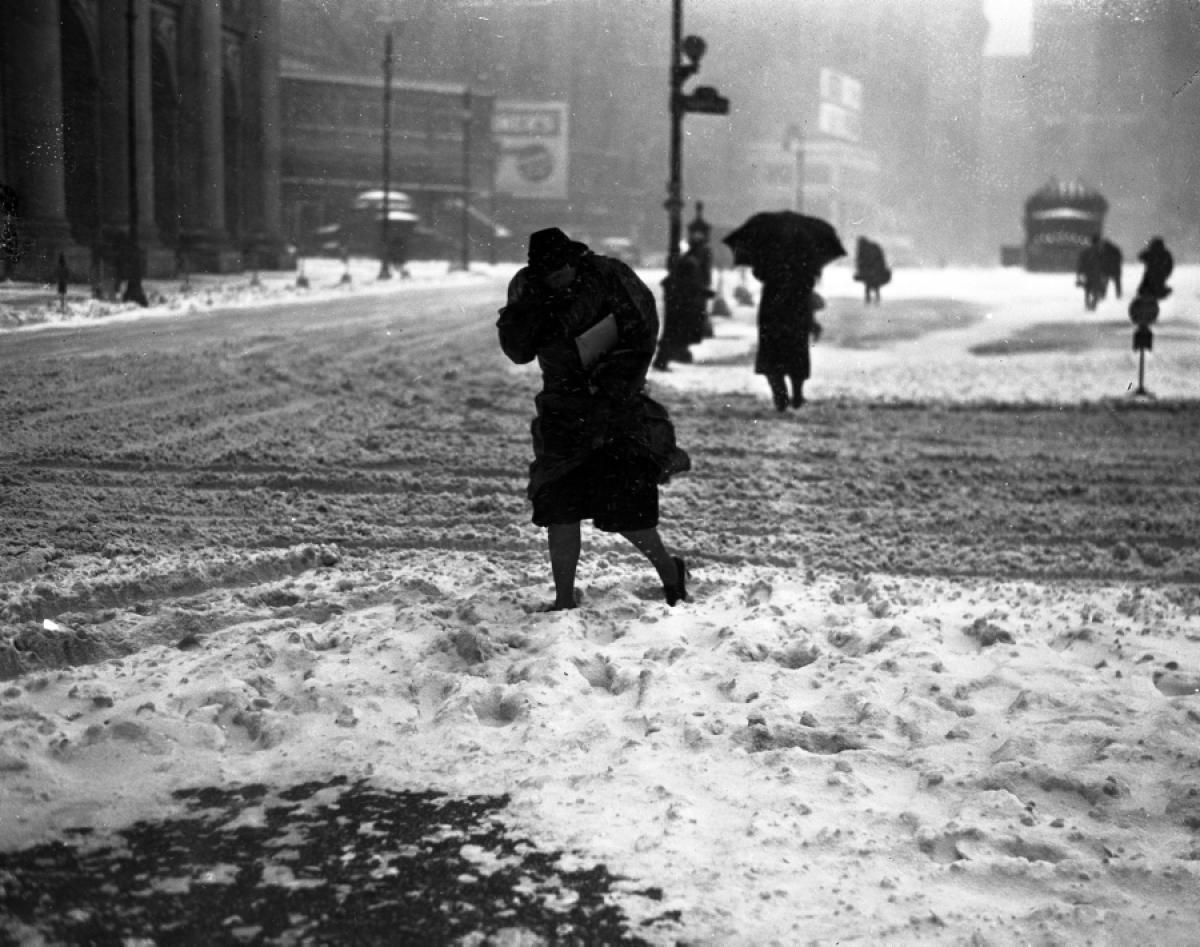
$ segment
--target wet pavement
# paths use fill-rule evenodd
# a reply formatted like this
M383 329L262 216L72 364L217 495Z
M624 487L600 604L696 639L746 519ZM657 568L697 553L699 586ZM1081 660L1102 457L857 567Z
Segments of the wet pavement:
M562 852L546 852L506 829L497 816L508 802L504 796L445 797L431 792L398 792L340 778L282 788L261 785L187 790L176 794L185 811L175 819L139 822L113 833L79 829L58 841L0 854L0 944L424 944L644 944L651 929L663 935L677 919L666 913L634 925L609 898L616 888L657 902L662 890L634 887L600 866Z

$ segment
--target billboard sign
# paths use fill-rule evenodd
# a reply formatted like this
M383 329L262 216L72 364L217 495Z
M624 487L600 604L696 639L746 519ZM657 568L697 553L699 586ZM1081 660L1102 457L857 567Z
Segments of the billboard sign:
M820 71L820 103L818 108L817 127L822 134L848 141L859 142L862 136L861 117L863 97L863 87L860 81L846 74L823 67Z
M557 101L501 100L495 101L492 118L492 132L496 148L495 189L499 192L515 198L567 199L568 149L568 117L566 102Z
M861 112L862 108L862 97L863 89L860 81L846 74L823 67L820 71L820 89L822 101L831 103L852 111Z
M857 142L861 140L861 119L859 113L828 102L822 102L819 106L817 127L822 134L848 141Z

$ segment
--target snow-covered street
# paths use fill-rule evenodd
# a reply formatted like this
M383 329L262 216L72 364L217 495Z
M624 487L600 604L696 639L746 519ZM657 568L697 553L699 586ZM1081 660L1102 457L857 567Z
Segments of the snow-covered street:
M374 283L369 260L341 287L339 265L312 261L308 292L294 289L295 274L261 274L257 286L161 287L150 310L102 311L89 300L1 311L0 352L0 857L56 841L95 849L137 821L179 817L179 790L350 778L380 789L508 796L496 819L575 868L601 864L619 880L606 896L634 937L653 944L940 943L1195 943L1200 902L1200 266L1179 266L1145 365L1150 398L1134 396L1139 370L1124 298L1087 313L1071 277L1001 269L898 270L879 307L864 307L847 266L830 267L818 288L827 300L805 408L778 416L753 366L754 309L737 306L686 364L650 377L655 396L670 408L695 469L663 489L662 535L692 569L691 603L668 609L645 562L616 539L585 529L578 611L540 613L552 593L543 542L522 496L537 368L511 366L495 348L493 324L511 266L415 270L411 280ZM0 940L67 942L86 909L68 904L0 921ZM289 859L287 846L262 851L263 887L318 886L329 872ZM145 898L184 897L233 876L198 857L190 875L145 880ZM517 918L491 919L469 943L548 943L553 939ZM238 917L242 939L296 943L269 918ZM503 863L464 839L476 886ZM265 314L206 332L201 320L225 308ZM144 336L115 347L98 321L135 323ZM29 884L0 860L0 905ZM567 894L529 887L550 913L571 908ZM303 298L324 302L291 315L264 308ZM267 819L271 793L241 818Z

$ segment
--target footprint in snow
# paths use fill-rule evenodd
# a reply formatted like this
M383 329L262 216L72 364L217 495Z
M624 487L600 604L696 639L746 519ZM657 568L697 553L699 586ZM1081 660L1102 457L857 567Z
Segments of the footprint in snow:
M1153 681L1157 689L1166 696L1172 697L1196 695L1200 694L1200 674L1167 668L1156 670L1153 674Z

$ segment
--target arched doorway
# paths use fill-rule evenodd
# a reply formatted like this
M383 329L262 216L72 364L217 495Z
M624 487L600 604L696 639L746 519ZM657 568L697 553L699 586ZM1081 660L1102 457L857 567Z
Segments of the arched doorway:
M99 204L99 83L93 44L72 3L63 3L60 27L65 201L67 218L73 241L85 246L94 246L98 240L101 215Z

